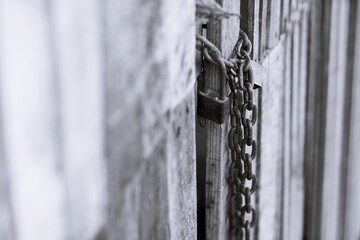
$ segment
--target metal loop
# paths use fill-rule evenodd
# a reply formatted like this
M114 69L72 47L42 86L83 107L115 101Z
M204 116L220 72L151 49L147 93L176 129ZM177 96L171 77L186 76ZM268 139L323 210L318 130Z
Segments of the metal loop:
M235 150L234 141L234 137L236 129L237 128L231 128L228 136L228 140L229 148L233 151Z
M228 78L227 78L228 80L231 92L230 96L230 98L232 94L234 94L236 87L235 89L236 80L235 82L235 77L233 75L229 74L228 73Z
M251 145L253 138L253 127L251 123L250 119L246 119L246 123L247 127L244 128L244 138L246 139L246 143L247 145Z
M254 140L253 139L250 145L247 144L246 139L243 139L241 143L241 157L244 162L246 159L246 149L245 145L249 146L249 147L251 146L252 147L251 154L251 158L252 160L255 159L256 155L256 141Z
M244 76L243 74L244 62L241 62L238 69L238 73L237 78L238 76L238 83L237 81L239 88L239 90L246 91L246 89L244 85Z
M257 213L254 207L251 207L251 216L250 227L254 227L257 219ZM241 219L242 224L241 225L245 228L247 223L249 223L249 222L247 219L245 222L245 213L246 213L250 214L245 210L247 210L246 206L243 206L241 210L241 217L242 221Z
M249 180L251 179L250 177L252 174L252 162L251 155L248 153L246 153L245 156L245 160L243 160L244 162L244 170L246 174L247 179Z
M206 47L203 48L204 59L213 64L216 64L215 60L213 58L209 52L208 48Z
M240 122L242 118L242 116L240 110L237 108L233 107L231 110L231 114L236 117L236 122L240 123Z
M249 178L247 175L248 175L247 173L243 173L241 176L241 181L243 185L243 190L240 192L245 195L245 191L247 187L245 189L245 185L246 179L250 181L251 181L250 194L253 194L256 190L257 184L257 180L255 175L253 174L251 174Z
M252 65L248 65L250 66L247 70L246 72L245 69L245 64L244 66L244 71L246 74L246 81L251 83L251 87L252 85L251 89L253 89L254 83L253 74L253 70L251 66Z
M249 103L248 107L249 106L251 106L253 102L253 86L250 82L246 82L245 81L244 86L246 90L244 92L244 101L245 103Z
M255 104L245 103L242 106L241 119L242 117L242 123L244 127L248 127L246 120L249 118L246 118L246 112L247 110L252 112L251 118L251 122L253 126L254 125L257 119L257 108ZM248 106L251 106L251 109L248 109Z
M244 38L239 38L239 39L236 44L234 48L234 53L237 58L241 58L241 50L243 46L244 40Z
M242 138L242 131L237 128L231 128L228 137L228 141L229 147L232 151L236 151L241 148L241 145L239 144L239 140L237 142L236 139L240 139ZM235 137L238 136L238 138Z
M246 47L246 50L248 54L250 54L252 50L252 46L251 42L249 38L244 31L240 30L240 35L244 42L242 45L243 48Z

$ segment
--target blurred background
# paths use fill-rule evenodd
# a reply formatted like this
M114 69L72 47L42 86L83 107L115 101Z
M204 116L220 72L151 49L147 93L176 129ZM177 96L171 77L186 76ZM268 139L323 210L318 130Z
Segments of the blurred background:
M204 60L201 51L196 50L196 33L201 33L217 46L225 58L229 57L238 38L240 26L248 35L253 46L251 57L257 66L253 73L263 86L254 93L259 111L258 124L254 130L258 144L258 154L254 168L258 181L254 201L259 217L250 239L269 240L360 240L360 94L360 2L356 0L221 0L130 0L0 0L0 240L46 240L205 239L212 240L229 239L228 180L229 161L227 135L229 122L220 125L196 116L198 81L211 81L212 90L219 91L219 69ZM208 20L221 11L242 15L221 20Z

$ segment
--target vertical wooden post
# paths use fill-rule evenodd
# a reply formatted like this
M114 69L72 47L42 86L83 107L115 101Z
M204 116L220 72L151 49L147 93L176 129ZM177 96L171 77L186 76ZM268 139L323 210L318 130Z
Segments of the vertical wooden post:
M268 25L267 44L267 48L270 49L274 47L278 43L280 35L281 17L281 0L271 0L269 5L268 8Z
M197 229L196 218L195 103L194 87L195 79L195 0L163 0L149 1L105 0L103 4L104 30L103 35L105 39L104 51L105 89L105 108L106 148L108 179L109 213L106 226L109 240L128 239L169 239L173 240L196 239Z
M322 208L320 208L322 196L322 181L324 162L324 153L325 131L324 131L326 107L327 89L327 76L326 67L324 63L328 61L329 45L329 25L325 23L329 18L329 3L322 1L311 1L311 24L309 50L309 68L308 85L306 127L305 160L304 164L305 178L305 199L304 222L304 238L313 240L320 239L321 219L321 214Z
M208 120L206 122L206 137L207 141L206 145L207 149L206 160L206 239L213 240L227 239L228 218L227 205L227 196L228 192L227 188L228 164L228 147L227 143L228 123L220 125ZM225 58L229 57L238 39L239 34L240 20L234 17L219 23L213 23L209 25L207 33L208 39L216 45L220 50ZM205 80L210 88L220 93L220 68L211 64L205 64ZM223 6L224 10L235 13L240 13L240 1L232 0L230 1L222 0L218 3Z
M359 185L360 179L360 163L359 159L360 153L359 147L360 139L360 109L358 104L360 103L360 71L359 67L360 61L360 46L358 45L360 38L360 4L356 1L350 1L350 13L349 32L348 36L349 44L348 52L347 81L347 88L345 94L346 98L345 103L345 113L348 117L345 121L345 129L347 129L347 133L344 138L345 149L343 161L343 171L341 187L342 190L340 194L342 202L343 220L343 230L339 238L342 239L359 239L360 233L360 208L359 204L360 200L360 189Z
M338 226L342 223L340 210L339 206L341 201L340 192L342 187L341 182L342 162L344 161L343 152L344 114L350 114L344 111L345 89L345 85L347 82L347 63L348 55L347 51L348 35L348 28L343 26L347 26L349 19L349 1L333 0L331 6L331 16L327 23L330 29L329 48L329 59L326 67L328 72L327 81L327 106L326 110L325 141L324 165L323 186L321 221L321 240L334 240L339 239L341 230Z
M292 238L297 239L301 239L303 234L303 217L304 195L304 174L303 170L304 158L304 152L305 118L306 114L305 110L306 98L307 71L308 27L308 9L306 4L302 9L300 5L298 10L292 14L291 22L292 26L288 33L287 51L286 52L287 60L286 74L290 77L285 77L284 84L288 87L284 90L286 95L284 114L286 116L284 120L285 130L283 166L283 193L284 199L282 207L283 212L282 233L283 239Z
M343 215L341 211L343 202L343 187L341 179L346 157L344 157L344 141L347 137L344 121L349 113L344 104L346 100L345 92L349 77L347 73L348 69L347 64L353 64L348 59L348 28L343 26L349 26L349 2L335 0L330 2L318 1L312 1L312 7L309 70L307 114L307 127L305 161L305 185L306 189L305 202L305 238L310 239L342 239L342 229Z

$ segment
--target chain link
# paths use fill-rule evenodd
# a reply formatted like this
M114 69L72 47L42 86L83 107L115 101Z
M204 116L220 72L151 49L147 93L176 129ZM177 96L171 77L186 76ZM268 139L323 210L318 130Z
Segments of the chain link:
M251 228L254 227L257 221L257 212L252 203L252 195L255 193L257 185L257 179L253 171L253 162L256 158L257 152L257 143L253 134L253 128L256 123L257 117L257 108L254 102L254 82L250 56L252 49L252 45L247 35L241 29L239 38L234 48L233 53L231 58L227 60L222 57L220 50L203 36L197 36L197 38L202 44L204 59L214 64L220 65L221 69L229 84L230 90L230 129L228 135L228 145L230 150L231 162L229 172L230 196L230 233L233 239L243 239L250 240L250 236ZM220 84L225 85L224 78Z

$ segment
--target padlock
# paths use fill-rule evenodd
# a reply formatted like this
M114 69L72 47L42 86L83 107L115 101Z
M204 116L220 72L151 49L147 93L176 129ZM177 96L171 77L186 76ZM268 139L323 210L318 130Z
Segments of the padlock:
M219 94L216 92L212 90L209 89L205 91L199 91L198 94L198 107L197 112L200 116L210 120L219 124L220 124L224 123L227 119L229 115L229 98L227 97L223 98L225 99L220 99Z

